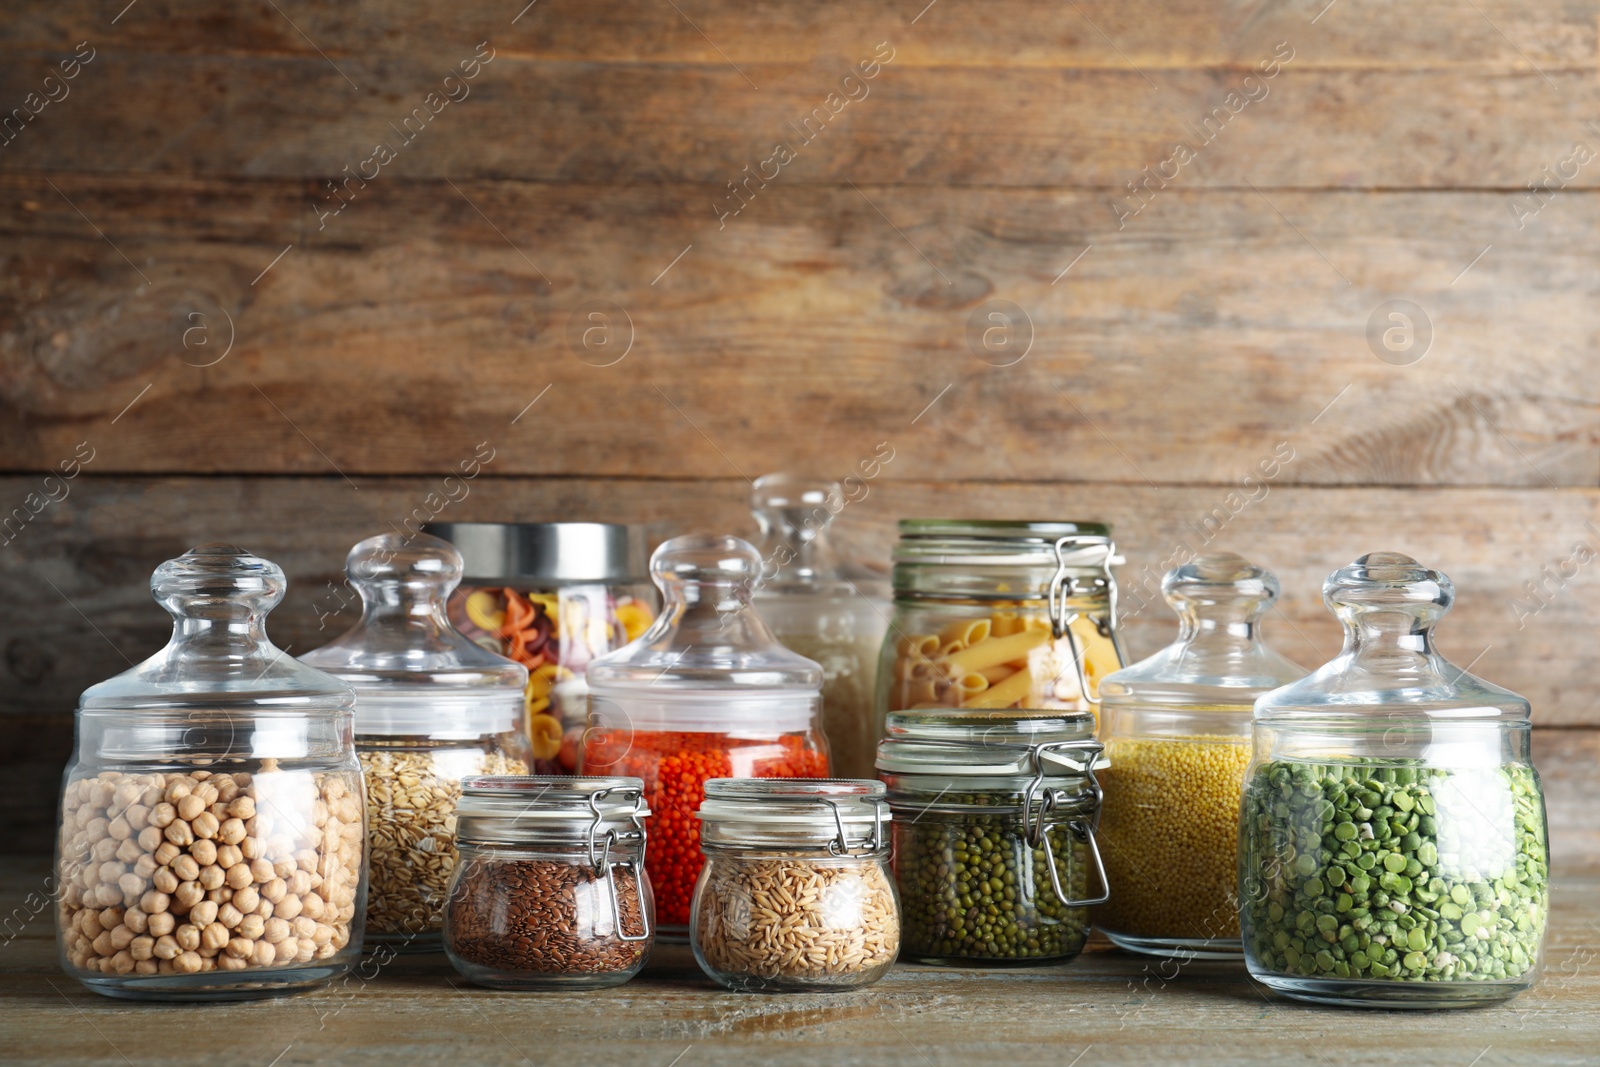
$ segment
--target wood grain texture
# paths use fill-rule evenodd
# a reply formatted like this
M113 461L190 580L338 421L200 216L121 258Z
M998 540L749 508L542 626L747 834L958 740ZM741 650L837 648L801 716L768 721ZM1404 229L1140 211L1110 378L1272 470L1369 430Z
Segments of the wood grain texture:
M1600 979L1592 946L1600 885L1593 876L1573 876L1554 883L1545 975L1535 987L1507 1005L1462 1012L1373 1013L1293 1004L1257 989L1236 964L1190 963L1175 974L1097 943L1068 967L993 971L898 965L877 985L852 993L761 996L724 993L700 973L686 948L658 946L643 974L616 990L532 994L481 990L465 984L440 956L401 957L385 965L375 958L356 979L284 1001L183 1008L113 1002L77 987L56 965L48 918L28 920L0 955L0 993L15 1012L7 1061L25 1067L125 1059L183 1067L215 1063L220 1054L245 1063L419 1065L554 1063L728 1065L896 1065L938 1067L986 1062L1083 1066L1161 1063L1177 1066L1319 1064L1327 1058L1383 1067L1505 1062L1540 1067L1590 1065L1600 1033ZM25 918L46 872L40 863L6 863L0 906Z
M1600 392L1591 368L1600 292L1591 261L1600 236L1600 195L1565 193L1518 233L1499 194L1163 192L1120 232L1099 193L773 185L720 230L704 187L376 181L318 231L309 184L5 176L0 271L1 465L46 470L93 437L96 471L412 473L446 468L487 436L497 441L496 473L710 478L786 466L845 471L879 439L916 436L889 478L1230 484L1284 440L1297 449L1286 480L1308 484L1600 485ZM1381 362L1368 342L1369 319L1396 296L1419 302L1434 326L1431 351L1408 367ZM980 344L989 301L1008 301L1027 314L1034 340L1024 360ZM591 301L613 304L611 348L581 344ZM504 429L548 385L552 391L512 434Z
M873 36L843 54L796 62L619 63L525 58L497 52L460 103L444 105L392 166L408 178L497 178L594 183L694 181L722 187L787 143L796 155L782 170L787 182L1124 188L1187 142L1198 157L1175 172L1184 187L1524 188L1581 142L1600 147L1590 123L1600 94L1594 70L1296 69L1301 56L1314 57L1314 42L1289 43L1294 59L1272 79L1245 85L1246 74L1273 55L1274 43L1238 56L1230 67L1168 69L932 66L896 59L854 93L865 98L824 111L810 132L795 129L884 38ZM476 33L437 42L426 59L390 52L338 63L316 56L166 55L107 46L71 83L71 95L41 111L0 154L4 169L223 177L332 178L403 135L399 126L483 39ZM58 51L7 54L0 68L0 101L22 103L52 71ZM1233 92L1258 96L1217 116L1211 137L1193 131ZM1570 167L1572 187L1595 187L1600 166Z

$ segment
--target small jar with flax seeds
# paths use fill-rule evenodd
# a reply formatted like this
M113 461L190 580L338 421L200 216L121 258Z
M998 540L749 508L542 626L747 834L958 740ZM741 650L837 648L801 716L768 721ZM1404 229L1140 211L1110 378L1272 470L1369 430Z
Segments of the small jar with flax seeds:
M450 885L444 928L445 951L457 971L477 985L508 989L599 988L623 984L644 966L654 940L654 902L644 866L645 846L643 782L630 777L480 776L464 779L457 809L457 846L461 855Z

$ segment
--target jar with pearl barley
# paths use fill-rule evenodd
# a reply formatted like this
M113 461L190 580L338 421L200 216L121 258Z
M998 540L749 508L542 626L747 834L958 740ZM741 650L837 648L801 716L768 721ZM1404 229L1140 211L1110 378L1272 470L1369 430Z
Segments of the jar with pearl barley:
M1257 696L1304 676L1306 672L1261 642L1260 622L1280 592L1275 575L1231 552L1203 555L1166 573L1160 588L1181 624L1174 644L1104 679L1101 690L1108 768L1100 777L1105 790L1101 829L1107 870L1119 891L1095 912L1094 924L1121 948L1151 955L1242 960L1236 872L1239 808L1250 747L1252 706Z
M282 598L287 582L277 565L229 545L198 547L156 569L151 590L174 619L173 637L161 653L84 693L77 714L77 747L64 777L57 859L59 950L65 972L98 993L138 999L243 999L306 990L348 972L360 952L364 914L364 808L352 734L351 687L283 654L265 636L264 617Z

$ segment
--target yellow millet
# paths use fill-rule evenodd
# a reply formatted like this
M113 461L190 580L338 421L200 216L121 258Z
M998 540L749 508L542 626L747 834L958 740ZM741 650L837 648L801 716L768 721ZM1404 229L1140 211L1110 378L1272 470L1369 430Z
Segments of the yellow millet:
M1096 910L1094 924L1111 932L1146 938L1222 939L1240 937L1236 905L1237 837L1240 797L1251 748L1245 738L1199 735L1185 739L1111 739L1106 748L1112 766L1099 776L1104 788L1100 843L1111 889L1111 901Z

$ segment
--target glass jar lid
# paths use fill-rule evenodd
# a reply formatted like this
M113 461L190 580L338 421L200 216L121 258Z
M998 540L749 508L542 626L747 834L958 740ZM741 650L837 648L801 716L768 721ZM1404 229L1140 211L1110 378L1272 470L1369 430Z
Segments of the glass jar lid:
M824 845L832 856L880 851L888 841L882 825L891 820L884 783L871 780L837 779L781 779L724 778L707 780L704 798L696 814L701 823L702 841L712 844L755 847L791 847L803 844Z
M1270 571L1230 552L1206 553L1166 573L1161 590L1180 620L1179 636L1174 643L1138 663L1108 675L1100 684L1100 698L1105 707L1151 706L1250 713L1257 696L1306 676L1306 671L1262 643L1258 624L1280 593L1279 581Z
M616 840L644 841L644 818L652 814L643 796L643 782L640 778L623 776L546 776L482 775L463 778L456 807L457 835L461 841L485 844L513 844L594 841L598 847L607 831L616 831Z
M1087 576L1109 572L1110 566L1123 562L1116 552L1110 524L1098 522L922 518L899 520L899 536L893 552L895 590L921 590L928 582L922 572L930 568L950 568L954 570L1055 568L1059 564ZM1005 593L1011 598L1044 597L1048 591L1034 582ZM974 594L995 595L987 586L990 578ZM1063 555L1058 559L1057 544L1063 545Z
M281 601L288 584L281 567L234 545L209 542L157 567L150 582L153 596L174 618L173 636L161 651L129 670L86 689L79 704L82 710L246 710L262 713L281 711L349 711L356 699L350 686L285 654L266 637L265 616Z
M1046 778L1082 778L1102 763L1103 746L1094 739L1095 719L1091 713L1050 710L1012 709L928 710L891 712L886 719L887 737L879 742L876 768L892 774L929 774L954 777L1001 777L1037 775Z
M639 639L590 663L587 671L592 715L603 725L655 730L726 731L751 723L784 730L805 730L813 724L824 678L820 665L783 647L748 603L761 571L761 556L753 546L737 537L696 534L673 538L657 548L651 559L651 574L663 595L662 613Z
M1426 568L1408 556L1390 551L1367 554L1329 576L1323 586L1324 602L1346 628L1342 653L1307 677L1261 696L1255 704L1255 721L1285 723L1322 720L1361 720L1379 717L1487 723L1529 721L1530 705L1524 697L1475 677L1441 657L1433 648L1432 630L1454 602L1454 585L1444 573Z
M363 600L363 616L351 629L328 644L301 657L301 661L348 682L357 692L356 731L368 735L421 735L470 739L514 730L521 715L528 673L524 666L482 648L454 629L446 614L447 599L462 577L462 554L447 541L423 533L408 537L389 532L355 544L347 558L346 575Z
M620 584L643 582L646 578L646 535L642 527L607 523L568 522L564 523L427 523L421 531L454 543L463 556L466 581L493 583L521 580L542 586L589 583Z

